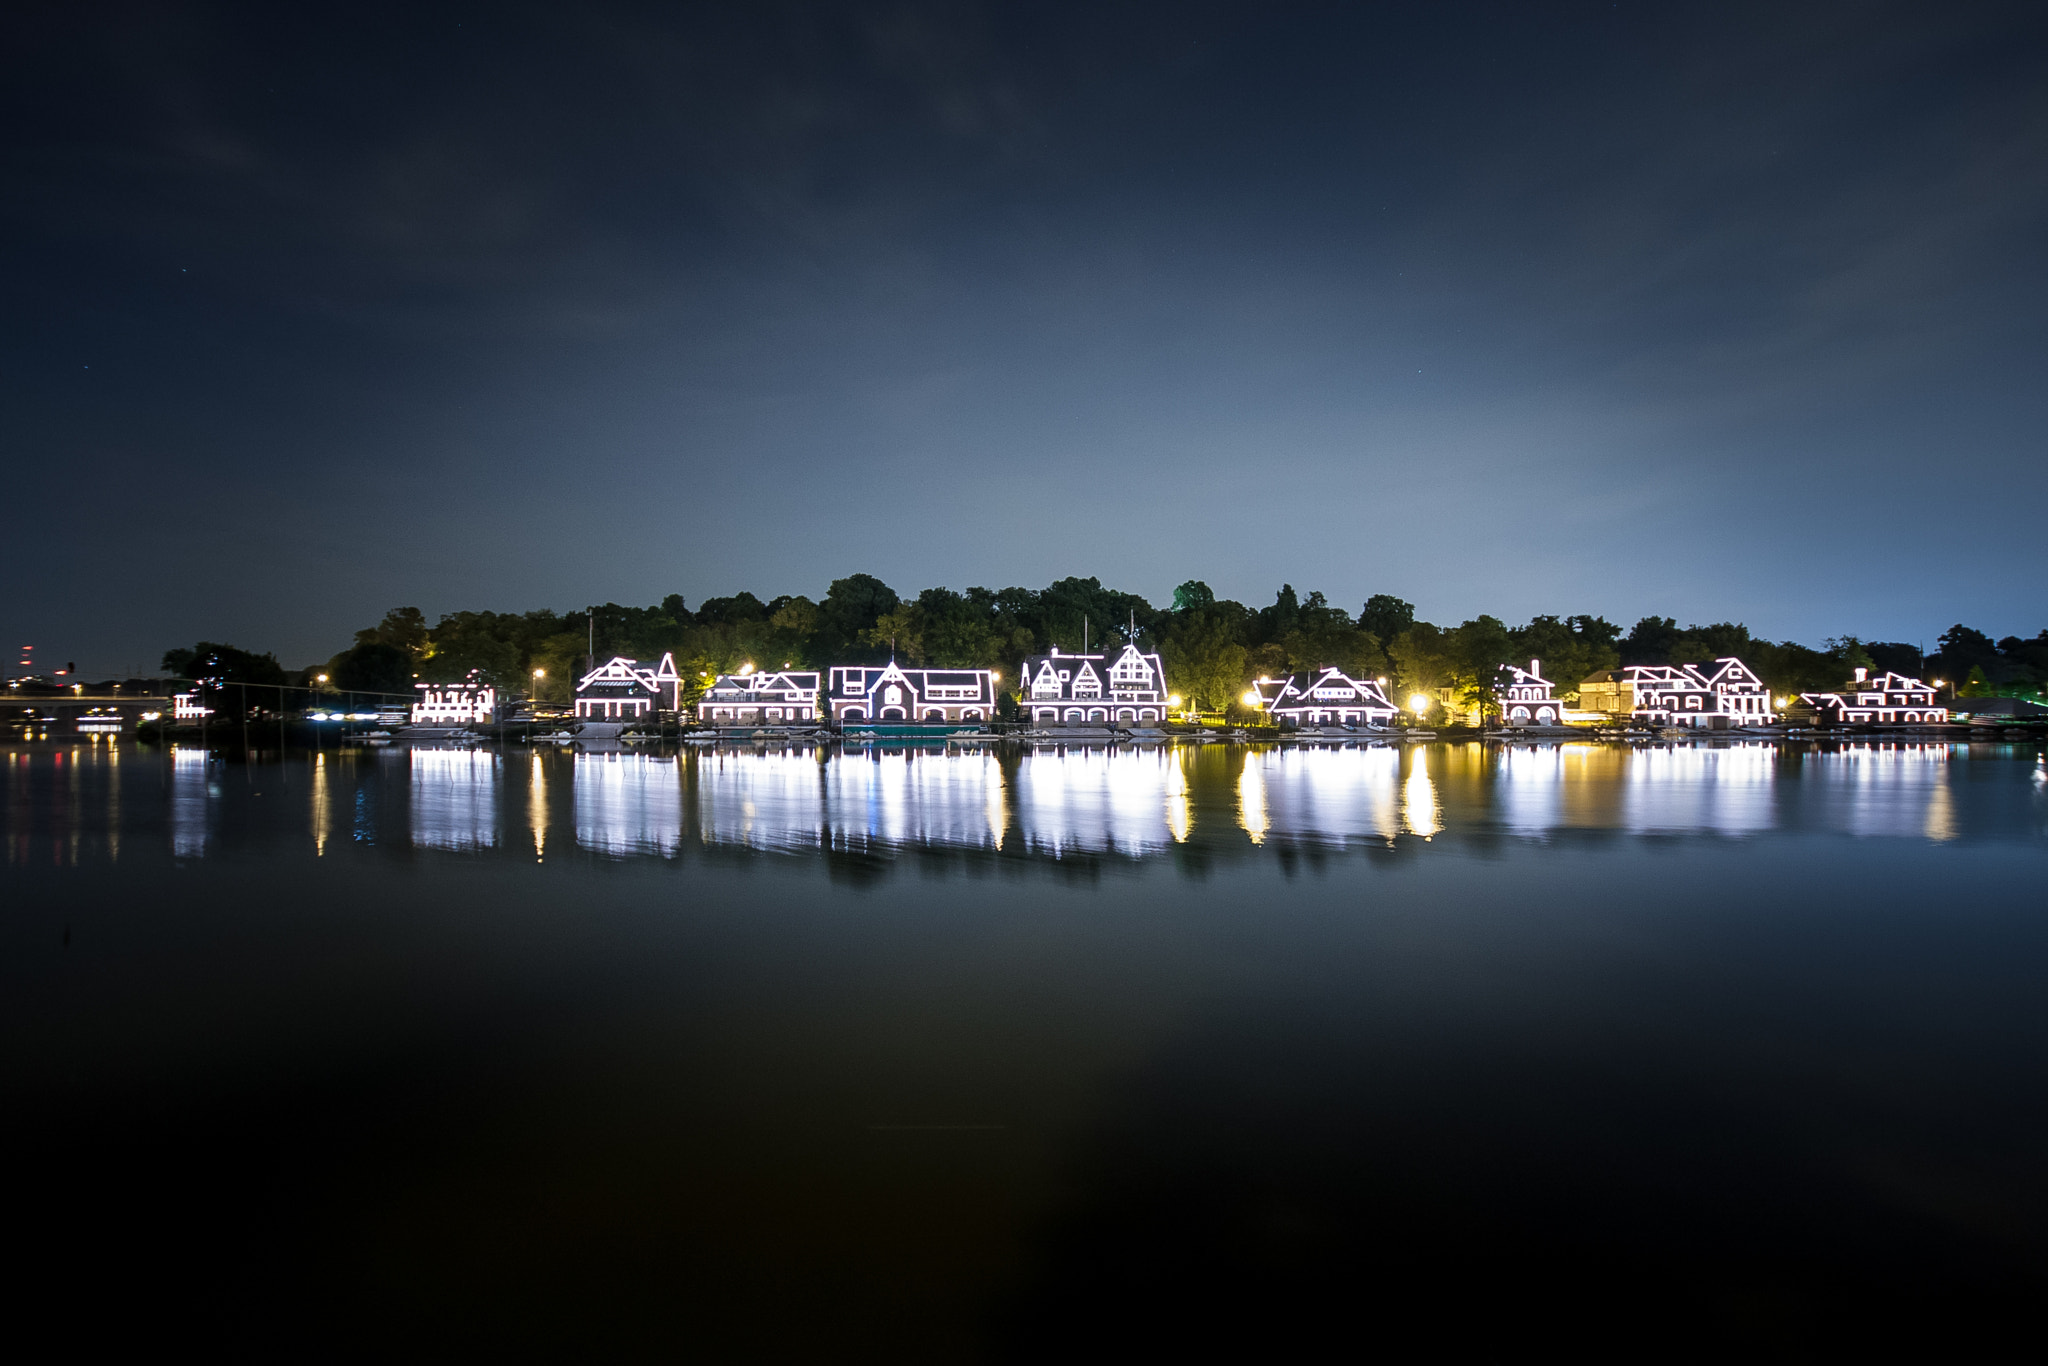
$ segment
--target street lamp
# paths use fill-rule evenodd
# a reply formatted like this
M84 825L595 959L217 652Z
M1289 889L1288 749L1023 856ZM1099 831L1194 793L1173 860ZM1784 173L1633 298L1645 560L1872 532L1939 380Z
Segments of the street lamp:
M1425 717L1431 709L1433 704L1432 699L1425 694L1418 692L1410 695L1409 702L1409 709L1419 717Z

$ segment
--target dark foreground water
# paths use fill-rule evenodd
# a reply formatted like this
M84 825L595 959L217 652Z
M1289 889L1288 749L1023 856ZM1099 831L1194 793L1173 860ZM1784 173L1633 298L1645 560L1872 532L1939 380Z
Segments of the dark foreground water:
M1596 1359L1820 1360L1881 1350L1969 1356L2016 1332L2032 1341L2048 1272L2048 772L2035 749L1997 745L1271 751L1224 747L1158 753L633 755L394 751L242 761L105 744L0 746L0 1056L13 1302L81 1346L114 1336L249 1355L474 1353L553 1358L1046 1359L1231 1346L1251 1354L1513 1359L1545 1346Z

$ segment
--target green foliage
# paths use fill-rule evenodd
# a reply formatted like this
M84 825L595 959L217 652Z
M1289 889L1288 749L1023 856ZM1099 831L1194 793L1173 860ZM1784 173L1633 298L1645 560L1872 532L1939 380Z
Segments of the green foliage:
M1872 667L1877 670L1896 672L1912 676L1921 676L1925 665L1921 650L1915 645L1898 642L1863 642L1862 646L1870 658Z
M880 580L866 574L855 574L833 582L818 607L809 647L810 659L835 663L879 662L887 656L885 646L880 657L868 637L879 619L899 606L899 596Z
M1244 639L1251 615L1241 604L1211 599L1197 606L1171 613L1156 629L1158 644L1170 685L1188 705L1213 712L1235 704L1251 676Z
M1537 660L1568 703L1585 677L1631 663L1705 663L1728 654L1743 658L1776 694L1839 689L1857 666L1966 679L1975 667L1993 692L2036 692L2048 678L2048 635L1997 640L1960 624L1942 635L1942 653L1920 660L1916 647L1836 637L1820 649L1755 639L1740 622L1679 626L1672 617L1644 617L1627 631L1597 616L1537 615L1519 627L1482 615L1447 629L1416 619L1413 605L1386 593L1371 596L1355 619L1318 592L1301 595L1284 583L1269 606L1256 611L1217 597L1201 579L1180 584L1167 611L1092 578L1064 578L1042 589L929 588L906 600L873 575L856 574L834 581L820 601L786 595L765 602L747 590L705 601L694 614L678 593L644 609L608 603L578 612L455 612L428 628L419 608L394 608L328 666L336 688L409 693L413 677L452 682L474 671L505 691L533 688L542 699L565 703L583 670L616 654L649 661L671 653L686 682L698 684L747 664L766 669L882 661L891 650L905 663L999 669L1011 683L1019 660L1053 647L1079 651L1084 640L1099 650L1130 638L1163 656L1171 688L1191 706L1217 711L1237 704L1252 679L1335 666L1357 678L1389 677L1393 701L1446 688L1483 704L1497 686L1500 666ZM172 651L164 667L188 675L196 651Z
M752 593L743 591L730 597L708 599L701 603L696 615L697 622L706 625L734 624L767 620L770 613L764 604Z
M1277 594L1274 603L1258 613L1255 628L1258 643L1281 642L1290 633L1298 629L1301 609L1298 597L1291 584L1283 584Z
M422 681L445 683L461 682L472 673L501 690L522 687L521 666L524 655L493 613L463 612L443 617L431 634L428 652L418 665Z
M895 656L905 662L950 667L982 667L1000 670L1032 652L1036 640L1029 628L999 609L1000 596L979 588L960 593L944 588L932 588L881 617L867 635L870 644L887 647L893 639Z
M382 643L404 649L414 658L424 657L430 645L430 633L421 610L416 607L391 608L378 625L356 633L356 644Z
M201 641L191 648L166 651L161 663L167 673L197 682L205 704L223 719L241 715L244 707L273 709L280 705L281 693L276 689L287 682L285 672L272 653L256 654L230 645ZM262 685L249 689L233 686L238 683Z
M1823 642L1823 650L1837 660L1846 674L1853 674L1854 669L1859 667L1869 670L1873 665L1872 657L1855 636L1844 636L1828 639Z
M1059 580L1037 594L1035 608L1025 611L1022 623L1032 629L1036 649L1048 649L1054 645L1078 653L1085 643L1092 649L1129 634L1130 623L1134 617L1141 629L1155 616L1149 603L1141 597L1104 588L1097 578Z
M1333 666L1343 669L1350 677L1372 679L1387 675L1391 666L1378 636L1355 625L1347 612L1329 605L1321 592L1311 592L1307 600L1294 609L1291 628L1278 638L1288 672L1300 672Z
M1392 595L1376 594L1366 600L1357 620L1357 626L1382 642L1390 642L1415 625L1415 610L1412 604Z
M360 642L331 661L328 669L331 687L346 693L387 694L396 695L382 700L395 701L401 696L409 696L414 692L413 657L404 647L374 638Z
M1567 703L1576 703L1581 682L1590 675L1619 668L1620 659L1617 644L1622 632L1617 625L1596 616L1574 616L1566 618L1538 614L1526 625L1509 632L1516 653L1512 662L1519 665L1526 659L1540 659L1544 676L1554 684L1558 698Z
M1438 627L1429 622L1418 622L1397 636L1387 647L1398 692L1402 696L1416 692L1434 695L1437 689L1453 686L1460 666L1455 643Z
M1650 664L1670 664L1675 662L1673 651L1682 637L1673 618L1651 616L1640 619L1619 644L1620 660L1625 665Z

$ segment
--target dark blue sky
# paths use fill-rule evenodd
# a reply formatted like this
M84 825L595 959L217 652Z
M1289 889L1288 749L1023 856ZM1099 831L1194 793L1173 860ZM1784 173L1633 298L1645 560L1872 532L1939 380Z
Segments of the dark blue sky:
M0 332L10 634L95 670L143 663L199 636L314 660L400 602L440 611L805 592L860 570L898 587L1038 585L1078 573L1163 601L1187 577L1258 604L1285 580L1349 606L1392 591L1438 621L1547 612L1742 620L1769 636L1925 639L1961 618L1999 635L2043 629L2048 217L2048 10L2038 5L1204 6L1152 6L11 7L3 17L5 327Z

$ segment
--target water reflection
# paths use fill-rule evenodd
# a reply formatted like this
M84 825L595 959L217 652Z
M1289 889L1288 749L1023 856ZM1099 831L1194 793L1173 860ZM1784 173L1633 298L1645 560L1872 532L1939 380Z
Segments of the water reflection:
M203 749L175 748L171 754L170 813L171 844L174 856L182 858L203 857L209 838L210 796L218 796L218 788L213 783L210 755Z
M324 856L331 824L331 796L327 754L319 753L314 757L310 822L317 857Z
M1409 774L1402 788L1402 823L1408 832L1426 839L1432 837L1442 829L1441 810L1435 787L1428 772L1428 751L1421 748L1412 748L1407 751Z
M1392 841L1400 832L1400 751L1389 747L1333 749L1289 749L1248 756L1247 773L1258 770L1264 823L1262 834L1311 842ZM1414 753L1415 770L1425 788L1429 781L1420 751Z
M410 813L412 840L417 847L464 851L486 848L496 844L498 787L497 756L489 751L416 749L411 752L412 783Z
M1112 853L1135 856L1166 847L1181 838L1174 833L1174 783L1181 780L1180 820L1190 824L1178 754L1164 749L1124 750L1078 747L1070 750L1048 749L1024 755L1017 772L1017 809L1024 848L1058 857L1072 853Z
M1864 747L1802 756L1807 818L1858 836L1921 837L1937 841L1951 840L1959 834L1952 790L1952 750L1947 744L1882 747ZM1967 749L1953 762L1968 764Z
M682 799L677 758L635 753L596 753L575 756L572 786L577 846L610 855L646 854L673 855L682 845Z
M714 753L689 756L694 772L698 838L709 844L731 844L764 849L817 848L823 841L826 820L823 770L816 751L799 750L773 753Z
M1377 845L1468 836L1548 840L1570 831L1745 838L1790 831L1937 842L2048 837L2048 765L2031 745L1874 742L1827 745L1685 744L1629 748L1588 743L1325 748L1227 745L966 750L793 748L779 752L553 753L393 749L355 756L324 753L256 761L185 746L154 753L140 769L113 746L30 747L9 752L0 797L0 827L8 860L118 856L138 829L180 860L216 856L223 846L284 837L326 858L340 842L471 853L504 847L524 808L525 836L509 843L541 860L564 844L610 856L679 855L691 848L876 851L921 847L982 851L992 856L1147 858L1178 848L1207 857L1268 847Z
M549 812L548 797L547 766L543 754L535 753L529 757L528 816L536 861L544 860Z
M823 762L820 781L833 847L853 850L914 844L958 848L1000 850L1008 829L1008 802L1004 794L1005 779L996 757L982 752L958 753L883 750L842 754Z
M1652 748L1633 754L1625 771L1622 827L1637 832L1707 831L1736 836L1769 829L1776 823L1773 799L1776 748L1758 744L1726 747Z

